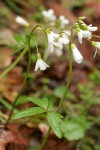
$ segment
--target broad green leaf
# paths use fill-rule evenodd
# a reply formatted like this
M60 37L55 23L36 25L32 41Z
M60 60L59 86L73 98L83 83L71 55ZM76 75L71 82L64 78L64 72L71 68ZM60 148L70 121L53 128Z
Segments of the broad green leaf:
M89 122L86 120L85 116L80 116L79 114L79 116L72 118L68 119L70 118L68 118L62 121L61 126L60 124L61 128L61 129L63 133L63 135L66 139L71 140L78 140L84 137L85 133L89 126Z
M84 128L79 124L75 122L71 121L64 121L63 123L62 121L61 128L61 129L65 138L69 140L77 140L83 137L84 135Z
M29 100L33 102L35 104L47 110L48 109L49 110L53 108L53 106L50 102L49 104L49 100L46 98L41 99L39 98L29 98Z
M34 108L29 108L20 112L15 114L16 115L13 115L12 119L17 119L23 117L30 116L42 113L46 112L43 108L37 107L32 107Z
M18 34L14 34L14 37L18 43L22 43L21 42L23 43L24 41L24 37L22 35Z
M49 123L52 129L58 138L62 138L62 132L60 128L60 123L62 122L61 118L64 117L59 114L55 112L48 112L47 117Z

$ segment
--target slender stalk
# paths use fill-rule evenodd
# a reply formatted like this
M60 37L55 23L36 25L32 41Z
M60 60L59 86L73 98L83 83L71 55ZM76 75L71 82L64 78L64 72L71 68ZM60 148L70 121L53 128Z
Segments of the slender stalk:
M94 35L91 36L93 37L100 38L100 36Z
M57 110L56 112L59 112L62 106L65 99L66 95L68 91L71 80L72 74L72 53L71 42L70 40L69 49L69 67L68 78L68 82L67 82L64 94L61 100ZM50 126L45 137L40 148L40 150L44 150L43 149L49 137L51 129L51 128Z
M39 150L43 150L44 147L49 137L51 129L51 128L50 126L45 137L41 145Z
M13 67L17 65L17 64L22 58L25 54L27 50L26 48L25 50L23 50L21 54L19 56L7 69L0 75L0 79L6 75Z
M0 74L0 79L6 75L11 69L12 71L12 68L16 66L19 61L20 61L27 51L27 49L24 49L17 59L16 58L16 62L15 60L5 71L4 70L2 74ZM30 41L32 35L35 30L35 29L39 28L39 27L43 29L43 31L44 31L43 27L40 25L36 25L33 29L31 33L30 32L30 36L29 43L30 43ZM29 46L27 47L30 47L30 44L27 45ZM46 33L45 32L45 34L46 34Z
M29 71L31 62L30 54L30 50L28 50L29 56L28 60L29 58L28 62L26 75L23 82L21 89L14 102L12 106L12 109L10 113L9 117L6 122L4 128L5 130L10 120L13 113L13 111L15 107L17 101L19 97L23 91L26 83Z
M66 85L65 91L63 96L57 109L57 112L59 112L62 106L64 101L69 88L71 80L72 74L72 52L71 43L70 41L69 48L69 68L68 77L68 81Z

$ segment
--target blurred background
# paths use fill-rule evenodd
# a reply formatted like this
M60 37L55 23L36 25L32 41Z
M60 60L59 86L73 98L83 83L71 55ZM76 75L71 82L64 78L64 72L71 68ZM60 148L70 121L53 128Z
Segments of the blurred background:
M100 150L100 51L98 50L95 59L94 56L95 52L95 48L91 46L89 42L84 39L82 44L76 43L79 50L83 57L83 61L79 64L73 60L73 72L72 79L69 91L66 97L65 102L61 110L61 114L65 117L63 127L65 129L63 139L58 139L52 131L44 150ZM45 10L53 9L54 13L57 18L62 15L69 20L69 24L63 28L69 31L71 27L77 20L78 16L86 16L85 22L87 25L91 24L99 29L92 34L100 36L100 0L55 0L0 0L0 74L10 65L17 59L21 52L16 53L15 51L17 50L21 42L17 43L14 36L16 33L21 35L24 37L25 34L30 32L35 25L39 24L51 26L55 31L59 31L59 26L52 26L50 22L46 22L44 16L43 18L42 12ZM65 85L67 81L69 65L68 60L68 47L64 47L62 53L52 53L45 59L45 55L47 47L47 43L46 38L43 32L37 31L33 38L31 42L31 48L32 52L31 56L32 64L31 62L30 74L28 75L28 79L27 84L14 109L14 113L28 108L35 105L28 101L29 96L41 98L46 97L51 100L54 105L56 109L63 94L65 89ZM48 128L48 124L45 115L36 115L38 116L24 118L13 121L11 120L7 128L9 129L5 131L3 136L0 140L0 150L38 150L41 142L45 135ZM16 66L4 77L0 81L0 127L2 128L6 121L9 115L11 108L12 104L19 92L25 76L27 66L28 58L27 53ZM44 71L34 71L36 60L36 42L40 52L45 61L50 67L50 68ZM18 17L25 20L30 26L26 26L18 21ZM100 42L100 38L93 37L92 40ZM14 54L12 57L12 53Z

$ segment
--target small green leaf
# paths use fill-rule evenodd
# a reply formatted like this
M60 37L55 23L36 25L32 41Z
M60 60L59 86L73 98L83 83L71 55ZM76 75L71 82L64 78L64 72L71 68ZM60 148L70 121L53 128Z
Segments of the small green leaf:
M61 118L64 117L59 114L55 112L48 112L47 117L49 123L52 129L58 138L62 138L62 132L60 128L60 123L62 122Z
M22 95L20 96L19 97L16 103L16 106L23 104L26 102L28 102L28 100L30 97L31 96Z
M19 43L24 42L24 39L22 35L18 34L14 34L14 36L15 40Z
M1 98L0 99L0 103L4 105L7 109L12 110L12 108L11 104L10 104L5 100ZM17 109L14 109L14 113L17 113L18 112Z
M25 48L23 47L19 47L21 48L17 48L14 52L12 52L10 56L13 56L20 51L21 51Z
M30 116L42 113L46 112L43 108L37 107L32 107L34 108L29 108L20 112L15 114L16 115L13 115L12 119L17 119L23 117Z
M49 101L47 98L39 99L41 98L33 98L31 99L32 98L28 99L37 105L47 110L51 110L53 107L53 106Z
M58 86L54 91L55 96L60 98L64 95L65 89L65 87L63 86ZM69 91L68 90L66 97L67 99L74 100L76 99L74 95Z

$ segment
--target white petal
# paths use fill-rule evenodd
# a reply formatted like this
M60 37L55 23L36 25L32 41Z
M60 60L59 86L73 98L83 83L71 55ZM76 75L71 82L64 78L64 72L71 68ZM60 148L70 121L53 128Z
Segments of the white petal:
M20 24L25 26L29 26L29 23L21 17L19 16L17 17L16 17L15 21Z
M93 42L91 44L95 47L99 49L100 49L100 42L91 41Z
M64 44L68 44L69 42L68 38L65 38L61 37L60 36L59 41Z
M67 35L71 35L71 32L67 30L64 30L63 32L66 32L64 33L65 36L67 34ZM65 33L67 33L65 34Z
M92 37L92 35L90 31L88 30L86 31L82 31L83 35L83 37L87 37L89 39L93 38Z
M62 56L63 52L63 51L59 49L55 49L57 50L55 51L57 56L59 57Z
M80 43L81 44L82 44L82 40L83 36L81 30L78 34L78 39Z
M52 54L53 50L54 52L54 47L52 43L49 43L48 46L48 48Z
M38 59L36 63L35 70L36 72L39 67L41 69L39 70L44 70L48 67L49 67L42 59Z
M38 65L38 61L37 60L35 67L35 71L37 71L39 67Z
M49 9L48 11L50 14L54 14L54 10L53 9Z
M64 20L66 18L62 15L60 16L59 17L60 20Z
M88 28L88 30L92 31L96 31L97 29L97 27L92 27L92 25L89 25Z
M51 33L54 38L58 38L59 36L59 34L52 32Z
M43 61L42 61L45 66L48 67L50 67Z
M73 55L73 59L74 57L75 62L80 63L83 61L83 57L77 48L76 47L72 49Z
M96 45L99 50L100 48L100 42L96 42Z
M60 35L53 32L49 32L51 33L47 34L49 43L51 43L56 39L59 37L59 36Z

